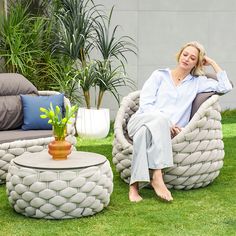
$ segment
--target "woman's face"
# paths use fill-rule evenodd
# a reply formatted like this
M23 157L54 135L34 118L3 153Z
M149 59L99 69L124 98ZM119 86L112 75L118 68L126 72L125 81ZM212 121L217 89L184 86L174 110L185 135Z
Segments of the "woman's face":
M186 46L188 47L184 48L179 58L179 66L183 69L190 72L196 65L198 61L199 51L195 47L191 46Z

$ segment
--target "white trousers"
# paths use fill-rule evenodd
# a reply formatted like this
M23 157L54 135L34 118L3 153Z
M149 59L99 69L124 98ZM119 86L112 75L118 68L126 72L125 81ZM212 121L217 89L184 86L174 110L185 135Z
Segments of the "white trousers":
M136 182L150 182L150 178L149 169L162 169L173 166L173 159L171 139L170 128L172 126L171 122L158 111L150 113L136 114L132 116L128 124L128 132L130 137L133 137L133 157L131 167L131 174L130 185Z

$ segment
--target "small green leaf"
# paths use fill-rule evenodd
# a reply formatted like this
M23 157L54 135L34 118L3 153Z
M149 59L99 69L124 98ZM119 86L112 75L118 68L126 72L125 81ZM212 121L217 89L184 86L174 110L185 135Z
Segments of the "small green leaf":
M60 107L58 106L57 105L55 109L57 114L61 113L60 112Z
M39 116L43 119L46 119L48 117L45 115L41 115Z
M62 123L64 123L64 125L67 121L67 118L66 117L62 119Z
M51 116L49 117L54 117L55 115L54 111L50 110L49 114Z
M42 107L40 107L40 111L43 112L47 112L47 109L46 109Z

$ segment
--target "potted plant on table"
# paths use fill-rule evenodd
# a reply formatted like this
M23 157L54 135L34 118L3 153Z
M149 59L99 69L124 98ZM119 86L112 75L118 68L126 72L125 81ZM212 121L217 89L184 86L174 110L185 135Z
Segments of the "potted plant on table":
M127 61L125 54L128 52L135 53L135 46L131 37L125 36L117 38L118 25L111 29L111 20L113 11L113 7L108 17L104 16L99 10L102 5L94 5L93 0L60 0L61 7L56 16L58 20L58 24L54 51L60 53L64 56L68 56L72 60L74 60L74 77L78 82L78 87L82 90L84 98L86 104L86 108L79 108L77 116L77 120L76 124L77 132L80 136L103 138L109 133L110 123L109 109L101 109L102 100L105 93L110 92L119 103L119 93L118 88L124 86L129 86L133 85L132 80L128 78L124 65ZM96 108L92 108L91 104L90 93L93 87L95 90L95 95L97 103ZM91 54L98 56L91 61ZM97 88L99 93L96 95Z
M52 155L53 159L56 160L63 160L67 159L67 157L71 152L71 144L65 140L67 133L67 124L70 124L70 119L75 117L75 113L78 107L74 106L73 105L70 109L69 106L66 106L65 111L65 116L63 116L63 113L59 106L53 107L52 103L50 103L50 108L48 109L41 107L40 106L40 111L45 114L41 114L40 117L43 119L49 119L48 123L52 125L53 132L55 139L55 140L48 144L48 151L50 155Z

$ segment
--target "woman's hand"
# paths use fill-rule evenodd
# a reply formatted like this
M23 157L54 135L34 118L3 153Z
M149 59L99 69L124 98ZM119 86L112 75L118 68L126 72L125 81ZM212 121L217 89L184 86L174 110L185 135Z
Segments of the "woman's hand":
M209 57L208 56L204 56L203 63L204 66L208 66L213 64L211 63L215 63L215 61Z
M214 60L207 56L204 56L203 63L204 66L212 66L212 67L215 71L217 73L223 70L220 68L220 67Z
M173 138L180 133L182 129L178 126L176 125L175 125L171 127L170 130L171 134L171 138Z

